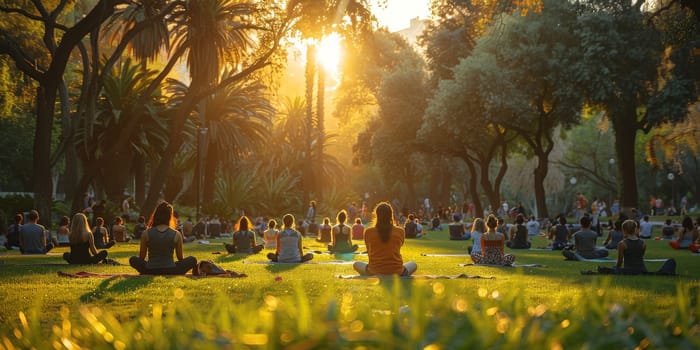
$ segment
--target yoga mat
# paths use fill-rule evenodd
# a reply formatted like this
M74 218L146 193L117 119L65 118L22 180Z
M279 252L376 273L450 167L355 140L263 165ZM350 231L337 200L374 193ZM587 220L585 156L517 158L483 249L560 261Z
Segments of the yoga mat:
M185 277L197 279L197 278L218 277L239 278L248 276L244 274L238 274L234 272L225 274L213 275L194 275L190 274L180 275L145 275L129 273L97 273L81 271L82 272L73 273L58 271L57 273L60 277L83 278L101 278L122 277L126 278L139 277L154 277L158 276L169 277Z
M288 264L318 264L341 265L346 265L353 264L355 261L341 261L337 260L329 261L317 261L295 262L283 262L261 261L245 261L244 259L243 264L261 264L265 265Z
M470 254L463 253L443 254L422 253L421 253L420 255L422 256L431 257L468 257L469 255Z
M511 265L507 265L485 264L463 263L457 264L462 267L470 266L474 266L495 267L547 267L546 265L540 264L523 264L515 263Z
M475 275L457 274L459 275L420 275L402 276L398 276L398 278L403 279L496 279L492 276L487 276L487 277ZM346 279L358 279L362 280L377 279L392 279L395 277L392 275L373 275L369 276L359 275L336 275L335 278Z

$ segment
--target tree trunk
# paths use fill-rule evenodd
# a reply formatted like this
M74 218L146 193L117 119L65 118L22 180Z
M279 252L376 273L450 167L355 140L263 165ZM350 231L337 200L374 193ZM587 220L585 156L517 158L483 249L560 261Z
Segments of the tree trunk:
M146 193L146 159L141 155L137 153L134 157L133 165L134 185L135 183L134 196L134 201L140 206L145 201Z
M313 115L313 96L315 72L315 48L313 44L307 44L307 56L305 74L305 91L306 113L307 128L306 129L306 143L305 166L303 166L302 183L303 187L304 205L310 202L310 195L313 191L315 184L314 177L312 153L312 133L314 128Z
M64 162L65 168L64 173L63 190L66 196L65 202L70 203L75 195L75 179L79 179L79 166L75 147L73 147L73 131L74 125L70 111L70 102L67 87L62 79L59 88L61 107L62 137L64 146L63 151Z
M536 206L534 215L538 217L549 217L546 201L546 195L544 186L544 182L548 172L548 154L545 154L543 150L536 151L535 149L538 160L536 168L534 170L534 185Z
M617 161L618 173L623 175L618 178L618 184L622 209L629 215L632 208L637 208L639 203L638 199L637 184L635 162L635 148L637 128L636 109L632 107L624 109L624 115L615 116L611 118L615 134L615 146Z
M317 89L317 103L316 107L317 113L316 112L318 140L315 153L316 155L316 164L319 164L319 169L324 157L325 127L324 121L325 115L324 111L325 105L324 106L325 92L325 70L323 66L319 65L317 70L318 74L317 81L318 86ZM328 185L322 175L321 177L317 177L317 183L316 192L318 197L322 200L323 196L323 189ZM316 64L315 60L312 64Z
M206 154L203 153L204 160L203 175L204 180L203 189L202 203L209 204L213 203L215 198L214 193L218 165L219 153L219 149L215 146L211 147L203 147L207 150Z
M193 95L187 95L182 103L170 125L170 131L168 146L163 154L160 162L154 170L151 178L151 182L148 194L141 209L141 215L148 217L155 208L157 203L160 198L162 190L174 159L182 144L184 124L186 120L192 111L195 105L195 101Z
M51 222L52 193L52 178L50 162L52 131L57 88L56 81L47 81L37 88L37 95L36 100L37 104L35 134L33 149L34 197L34 207L47 224Z
M483 213L483 207L480 199L478 195L478 189L477 182L478 176L474 163L470 159L466 158L462 160L464 160L467 166L470 176L468 183L469 193L470 191L472 201L475 207L475 213L474 213L476 217L481 217Z

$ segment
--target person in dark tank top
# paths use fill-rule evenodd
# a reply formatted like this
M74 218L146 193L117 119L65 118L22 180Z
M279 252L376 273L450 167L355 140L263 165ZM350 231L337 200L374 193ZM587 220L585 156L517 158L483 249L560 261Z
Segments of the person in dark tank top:
M129 261L131 266L141 274L158 275L173 275L184 274L190 270L195 269L197 262L196 258L191 256L183 257L183 238L181 233L176 230L176 220L173 214L173 208L168 202L163 202L156 207L152 214L148 224L148 229L141 235L139 256L132 256ZM173 252L177 260L173 259ZM197 275L197 270L192 272Z

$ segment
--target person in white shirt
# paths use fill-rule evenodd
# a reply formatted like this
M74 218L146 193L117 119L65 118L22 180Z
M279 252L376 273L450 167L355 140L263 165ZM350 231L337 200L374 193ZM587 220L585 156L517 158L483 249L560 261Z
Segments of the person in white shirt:
M645 215L642 219L640 223L640 234L639 232L640 238L642 238L647 239L652 237L652 232L653 226L649 221L649 216Z
M540 223L536 220L534 216L531 216L526 226L528 233L529 236L532 236L539 235Z

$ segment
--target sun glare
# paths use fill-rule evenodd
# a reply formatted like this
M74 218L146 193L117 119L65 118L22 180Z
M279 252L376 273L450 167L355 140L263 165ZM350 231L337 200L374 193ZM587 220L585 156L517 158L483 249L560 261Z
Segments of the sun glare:
M330 74L334 74L338 73L338 68L341 57L341 47L340 45L341 39L340 35L336 33L332 33L332 34L324 37L318 47L317 56L318 63L322 65L325 70Z

